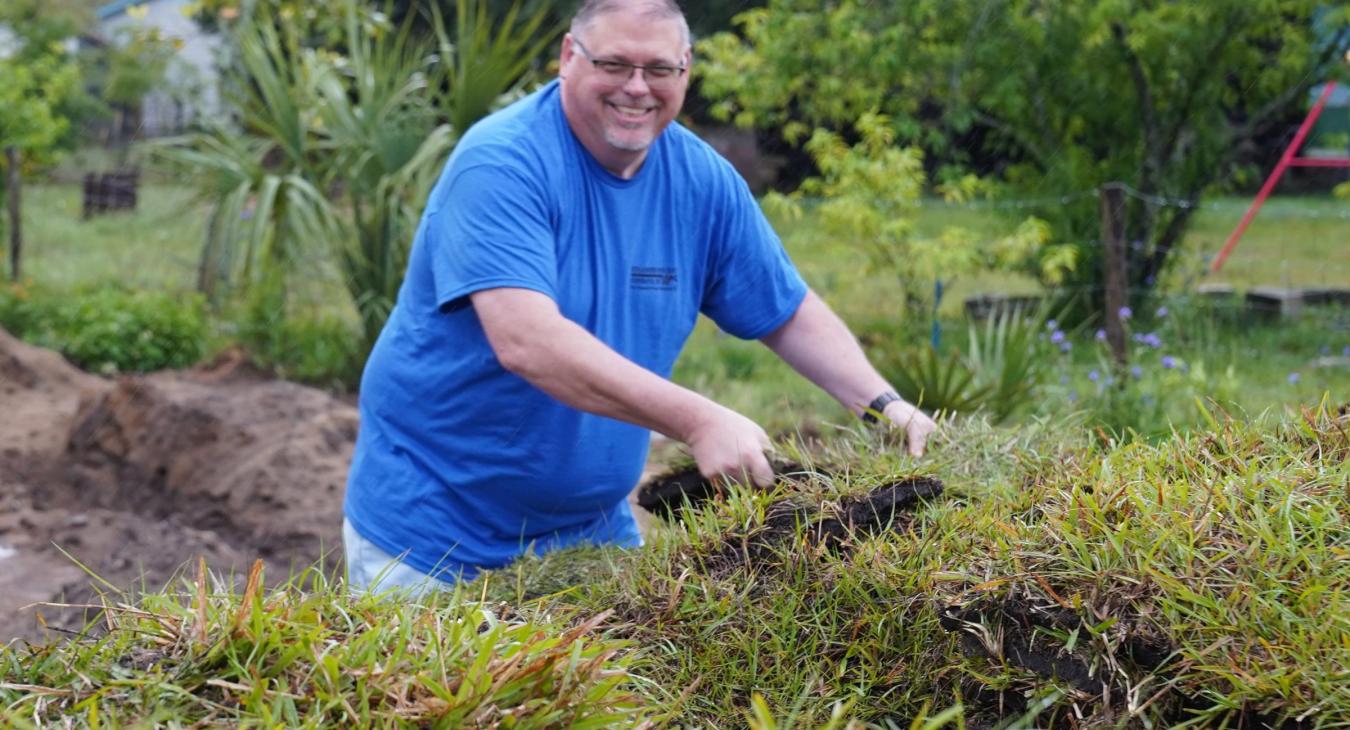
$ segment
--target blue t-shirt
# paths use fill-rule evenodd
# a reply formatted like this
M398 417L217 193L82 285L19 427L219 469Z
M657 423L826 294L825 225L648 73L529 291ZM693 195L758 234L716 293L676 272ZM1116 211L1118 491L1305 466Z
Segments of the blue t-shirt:
M457 145L428 201L411 250L409 267L395 306L368 360L360 389L360 424L344 511L360 535L424 573L470 579L481 569L504 566L528 550L545 551L583 542L635 546L642 543L626 499L645 466L650 433L643 428L569 407L506 370L497 361L467 295L501 286L534 290L554 298L563 315L633 362L667 378L701 311L735 336L753 340L773 332L793 315L808 290L742 180L730 165L685 128L673 123L655 140L639 173L627 181L603 169L581 144L566 122L557 81L475 125Z

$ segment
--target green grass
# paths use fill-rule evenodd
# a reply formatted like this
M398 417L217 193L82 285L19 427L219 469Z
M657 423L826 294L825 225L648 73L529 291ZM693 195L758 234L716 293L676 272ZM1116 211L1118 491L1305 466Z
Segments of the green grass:
M204 234L205 208L194 203L193 191L188 187L162 184L141 186L137 211L109 213L82 220L81 188L77 185L30 185L24 187L24 276L47 287L68 289L104 283L176 291L192 290L196 283L197 256Z
M1034 419L1015 428L993 428L979 418L951 422L926 460L916 463L883 438L862 434L791 455L834 474L760 493L736 490L675 526L658 526L643 551L576 549L527 560L427 602L344 598L340 586L312 573L265 594L254 579L241 591L201 577L111 612L115 630L53 647L0 649L0 722L19 727L62 720L78 725L332 726L374 724L505 727L508 713L522 726L586 726L556 713L592 713L596 726L637 726L643 719L685 727L772 726L749 718L759 696L763 712L806 728L849 717L870 727L892 727L954 707L947 721L982 726L1004 719L1016 727L1070 727L1080 715L1092 726L1228 726L1302 718L1313 727L1338 727L1350 713L1350 422L1323 407L1294 416L1235 420L1213 411L1209 430L1155 442L1100 443L1073 419ZM726 562L726 548L758 533L771 503L789 497L821 509L916 471L940 475L948 491L874 537L858 536L831 547L802 525L752 562Z
M346 597L340 584L311 571L274 590L197 575L154 595L111 597L113 628L55 646L0 648L0 725L149 726L588 726L575 718L589 712L595 726L776 727L940 725L1034 727L1240 726L1297 720L1313 727L1345 727L1350 709L1350 421L1334 405L1350 399L1350 370L1337 360L1350 343L1345 310L1315 310L1293 321L1252 324L1173 292L1166 318L1138 313L1136 332L1157 332L1164 346L1134 348L1141 375L1108 404L1089 374L1105 370L1091 331L1070 332L1073 349L1055 362L1059 372L1018 420L995 427L979 416L949 419L925 460L915 462L884 435L872 433L757 344L740 342L700 322L675 378L760 421L773 434L823 437L810 444L782 438L786 454L833 475L757 494L737 490L678 525L657 525L643 551L581 548L524 560L448 595L422 601ZM156 289L191 287L201 214L178 189L154 187L141 212L81 222L74 188L30 186L30 270L34 280L58 289L123 279ZM1349 224L1328 201L1279 199L1263 212L1223 274L1236 287L1270 284L1344 285ZM948 491L885 533L832 549L802 528L753 565L727 564L725 550L760 531L772 501L789 497L822 508L915 473L937 475ZM929 335L928 316L897 317L895 283L857 267L860 257L808 224L785 229L785 243L807 277L875 349L923 343ZM1243 210L1235 199L1201 212L1185 255L1215 248ZM954 221L995 234L1002 219L990 212L929 206L920 225L940 228ZM955 283L948 308L966 292L1028 282L996 277ZM323 327L288 334L289 341L318 353ZM946 347L964 341L964 322L944 318ZM1186 365L1164 368L1165 354Z

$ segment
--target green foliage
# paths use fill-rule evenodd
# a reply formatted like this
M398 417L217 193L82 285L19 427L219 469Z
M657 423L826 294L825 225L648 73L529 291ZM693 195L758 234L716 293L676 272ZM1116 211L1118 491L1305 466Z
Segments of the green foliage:
M14 285L0 291L0 324L15 334L38 345L57 350L79 367L98 373L139 372L191 366L203 356L208 333L201 298L166 292L129 291L107 287L64 292L36 289L26 285Z
M236 335L250 348L249 355L258 365L273 372L279 377L342 391L354 392L359 382L365 351L361 349L361 338L349 318L319 311L304 310L291 312L284 316L268 308L266 300L254 300L257 310L239 315L241 326Z
M205 183L202 195L214 205L202 258L200 285L210 293L223 284L261 290L248 294L267 301L252 309L262 314L287 308L281 293L298 260L334 260L361 322L362 354L370 349L395 301L422 206L455 136L528 81L529 63L557 34L543 28L543 12L521 20L514 10L494 26L482 2L460 3L454 43L436 14L438 46L413 37L410 23L391 28L386 17L348 0L342 7L341 51L306 46L306 26L281 9L270 15L264 3L231 27L240 54L232 80L245 134L223 128L172 143L160 149L165 158L194 172Z
M933 240L915 234L913 219L924 192L925 182L921 152L916 148L897 148L889 117L871 112L862 114L855 126L861 141L851 147L836 133L817 128L806 145L822 175L808 180L789 198L773 194L765 203L789 216L801 217L800 201L820 197L818 212L830 231L862 246L873 269L894 275L901 285L905 304L932 306L928 294L935 279L946 282L981 271L1020 269L1036 258L1044 262L1043 279L1060 280L1073 262L1072 249L1064 248L1047 253L1048 227L1036 218L1027 219L1014 233L990 243L957 226L949 228ZM968 200L982 185L972 177L945 187L949 200Z
M1078 0L1047 5L1036 0L990 3L975 0L880 3L842 0L825 8L802 0L771 0L767 6L738 16L744 39L723 33L700 44L702 87L718 115L746 126L781 130L788 139L800 138L813 126L842 130L873 110L888 115L899 141L921 146L940 164L997 169L1010 191L1052 199L1032 212L1052 224L1058 240L1081 244L1082 263L1072 283L1096 284L1099 255L1100 216L1092 195L1062 200L1062 196L1094 191L1108 181L1124 181L1141 194L1129 203L1126 238L1142 244L1130 247L1131 290L1148 291L1162 276L1196 206L1161 206L1156 196L1193 202L1233 177L1239 149L1304 103L1309 86L1344 71L1340 60L1350 42L1350 9L1314 0L1240 0L1144 4L1104 0Z
M1129 344L1126 365L1118 365L1113 358L1102 330L1095 333L1096 365L1088 371L1085 382L1073 379L1065 385L1072 390L1074 404L1086 410L1088 422L1102 438L1161 437L1177 427L1199 418L1211 403L1230 404L1237 395L1238 383L1235 366L1231 363L1214 368L1199 358L1189 361L1177 353L1198 348L1185 346L1184 338L1202 336L1213 330L1199 321L1203 315L1189 307L1170 308L1163 306L1150 316L1126 318L1124 323ZM1177 421L1178 410L1192 414L1186 421ZM1151 326L1137 326L1141 320Z
M17 147L23 154L27 165L49 164L63 144L80 107L79 99L83 97L80 68L65 48L64 42L77 34L91 22L90 8L77 0L56 0L49 2L34 0L11 0L0 6L0 26L14 32L12 54L0 59L0 77L5 80L0 86L0 151L9 146Z
M520 17L520 2L515 2L500 18L494 19L489 12L489 1L457 2L453 37L440 16L439 6L433 5L434 29L438 43L439 60L446 77L444 85L432 87L445 89L444 95L436 104L455 130L461 134L503 101L519 94L535 61L558 39L562 29L560 24L544 25L549 15L546 8L540 7L531 15Z
M548 623L524 619L457 596L416 600L401 594L349 598L342 582L330 582L318 570L308 570L270 591L262 585L262 561L256 562L241 593L232 581L209 576L201 562L195 581L184 580L179 589L143 598L109 596L107 637L85 636L54 646L0 648L0 723L7 727L64 723L78 726L319 727L501 727L532 728L637 726L652 713L639 705L631 691L623 642L596 636L607 614L586 617L570 611L553 616Z
M942 355L931 344L909 349L886 348L874 353L873 358L882 373L906 399L929 411L948 413L970 413L983 410L996 422L1005 420L1019 411L1027 410L1039 395L1038 389L1047 379L1054 362L1046 335L1046 316L1005 308L981 323L970 323L967 333L967 352L952 350Z

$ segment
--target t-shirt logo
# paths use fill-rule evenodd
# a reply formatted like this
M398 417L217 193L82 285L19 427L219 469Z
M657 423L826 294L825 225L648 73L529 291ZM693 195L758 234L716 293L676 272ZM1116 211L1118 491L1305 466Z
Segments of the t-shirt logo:
M634 266L631 270L631 288L638 290L674 290L677 282L677 273L673 267L650 267Z

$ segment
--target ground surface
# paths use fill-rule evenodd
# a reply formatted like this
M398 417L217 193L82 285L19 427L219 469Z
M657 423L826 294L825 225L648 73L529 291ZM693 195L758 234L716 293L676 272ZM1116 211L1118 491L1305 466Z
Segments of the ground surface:
M85 625L85 611L33 604L88 604L113 587L156 591L190 572L197 557L203 557L212 573L242 580L255 558L264 558L268 580L274 583L323 559L330 576L340 571L341 502L358 420L355 407L322 391L273 379L232 355L190 370L106 379L82 372L55 353L27 345L0 329L0 646L15 639L40 640ZM643 532L652 518L631 500ZM656 444L654 453L670 451L668 441ZM34 612L57 630L43 630ZM102 580L92 579L80 564Z
M33 612L40 610L49 625L78 630L83 619L70 609L30 606L36 602L84 603L97 597L93 581L71 557L114 586L158 589L172 580L188 561L202 555L213 573L242 575L255 558L264 558L270 580L284 579L293 568L310 566L328 552L328 566L337 565L343 485L358 422L354 407L321 391L270 379L231 357L195 370L106 379L84 374L55 354L25 345L0 329L0 642L43 637Z

